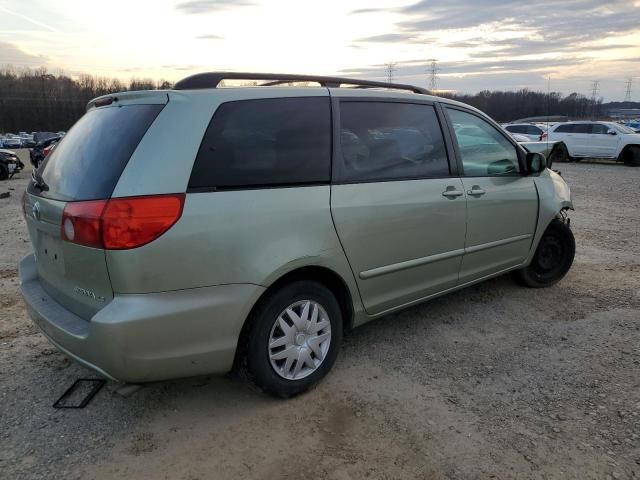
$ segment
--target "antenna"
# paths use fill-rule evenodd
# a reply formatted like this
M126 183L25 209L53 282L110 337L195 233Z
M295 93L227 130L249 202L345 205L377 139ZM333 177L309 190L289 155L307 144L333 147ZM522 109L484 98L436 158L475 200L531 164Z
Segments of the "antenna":
M627 78L626 87L626 91L624 101L626 102L630 102L631 100L632 85L633 77L629 77Z
M435 94L437 87L437 83L439 78L438 74L439 68L437 64L437 59L431 59L431 63L428 70L429 74L429 85L428 89L429 89L431 94Z
M396 62L389 62L385 64L385 70L386 78L388 83L393 83L394 81L394 77L396 66Z

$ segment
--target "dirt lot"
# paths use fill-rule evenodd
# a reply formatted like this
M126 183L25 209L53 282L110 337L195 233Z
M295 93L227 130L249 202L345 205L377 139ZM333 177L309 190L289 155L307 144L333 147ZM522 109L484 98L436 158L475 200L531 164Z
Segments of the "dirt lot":
M268 398L236 378L199 378L149 385L126 399L112 393L114 386L109 384L84 410L55 410L51 405L76 378L95 376L56 352L29 322L18 292L16 264L30 249L20 209L20 196L29 174L0 184L0 192L12 187L11 197L0 201L0 477L8 479L175 479L278 478L383 479L408 478L443 479L525 478L640 479L640 170L615 164L580 163L558 165L572 189L577 210L571 218L579 249L572 270L559 285L545 290L525 289L506 276L374 322L347 335L342 352L332 372L316 390L288 402Z

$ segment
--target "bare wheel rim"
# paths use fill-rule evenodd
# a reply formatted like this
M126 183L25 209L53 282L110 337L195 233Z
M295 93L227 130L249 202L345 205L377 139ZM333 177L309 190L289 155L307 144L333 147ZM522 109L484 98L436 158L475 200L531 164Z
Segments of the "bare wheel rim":
M275 372L280 376L288 380L300 380L310 375L318 369L326 357L330 347L331 337L331 325L327 312L320 304L312 300L301 300L292 304L282 311L275 320L268 341L268 353L271 365Z

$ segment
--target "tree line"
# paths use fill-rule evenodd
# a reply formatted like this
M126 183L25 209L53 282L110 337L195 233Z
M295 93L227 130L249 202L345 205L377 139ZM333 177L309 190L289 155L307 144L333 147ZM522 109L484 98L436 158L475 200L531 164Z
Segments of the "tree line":
M142 79L131 79L127 83L117 79L83 74L74 78L62 72L55 74L43 68L17 70L9 66L0 68L0 132L35 131L67 131L83 113L89 100L101 95L121 91L171 88L172 83L164 80ZM596 118L606 116L607 105L602 103L602 99L595 101L577 93L564 96L558 92L544 93L524 89L517 91L483 91L476 94L447 94L443 95L471 105L485 112L498 121L504 122L532 116L563 115L571 119Z
M172 84L164 80L140 79L132 79L126 83L118 79L82 74L74 78L62 73L54 74L43 68L17 70L11 67L2 67L0 71L0 133L23 131L67 131L85 111L87 103L95 97L110 93L128 90L142 90L171 88Z
M565 116L571 119L599 119L607 116L607 104L604 104L602 98L595 100L575 92L565 96L558 92L549 93L532 91L527 89L522 89L517 91L482 91L476 94L448 94L442 95L471 105L481 110L499 122L506 122L529 117L552 116Z

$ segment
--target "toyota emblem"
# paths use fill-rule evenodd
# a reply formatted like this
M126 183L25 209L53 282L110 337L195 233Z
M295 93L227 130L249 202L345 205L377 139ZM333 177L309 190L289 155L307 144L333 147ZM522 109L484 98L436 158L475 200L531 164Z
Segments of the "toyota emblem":
M35 219L39 221L41 213L40 212L40 205L38 201L36 201L32 207L32 213Z

